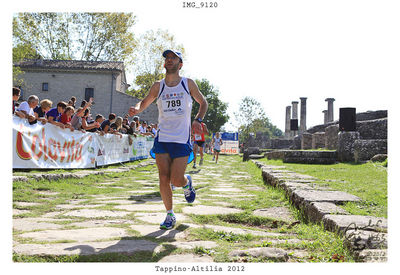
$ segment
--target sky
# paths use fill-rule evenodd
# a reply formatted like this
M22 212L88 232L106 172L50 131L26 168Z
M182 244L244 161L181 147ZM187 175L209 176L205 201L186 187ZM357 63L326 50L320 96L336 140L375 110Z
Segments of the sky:
M339 119L339 107L355 107L357 112L372 110L387 110L398 96L398 86L393 82L399 74L399 68L395 61L399 56L398 49L399 41L397 28L399 21L396 11L388 1L248 1L216 0L217 7L209 8L192 8L184 7L184 1L149 1L130 4L126 7L137 16L137 23L134 28L139 34L150 29L165 29L175 36L177 42L184 45L186 52L184 59L183 74L194 79L206 78L219 90L221 100L228 103L231 122L226 128L234 130L234 117L233 112L238 110L241 99L245 96L253 97L259 101L273 124L284 131L286 106L302 97L307 97L307 128L323 123L323 110L327 109L326 98L335 98L334 107L334 120ZM197 7L202 2L196 1Z
M273 124L284 131L286 106L302 97L307 97L307 127L323 123L323 112L327 107L326 98L334 98L334 120L339 119L339 107L355 107L358 112L373 110L389 110L389 146L391 152L399 152L397 142L400 138L397 129L397 121L400 116L398 105L399 100L400 48L399 28L400 24L399 8L396 1L346 0L327 1L321 0L213 0L218 6L213 8L185 8L182 0L81 1L71 0L63 2L47 1L12 1L2 8L0 17L3 37L2 50L2 64L11 64L11 19L13 13L24 11L43 11L74 12L92 11L105 12L134 12L138 21L133 30L139 34L151 29L163 29L174 35L178 43L184 45L186 52L184 59L184 75L193 79L206 79L219 90L221 100L228 103L232 123L235 119L233 112L238 110L240 100L245 96L253 97L259 101ZM392 260L390 265L366 265L356 267L366 274L386 271L395 264ZM395 168L389 171L389 194L393 194L400 176ZM2 70L1 81L10 91L11 85L11 65ZM19 265L11 267L19 271L40 271L41 266ZM11 239L7 238L4 243L8 250L1 249L2 259L10 259ZM7 192L1 192L6 195L1 199L3 209L10 209L11 199ZM9 100L3 100L2 115L9 116ZM342 265L323 272L348 271L349 265ZM397 154L390 154L389 167L397 167ZM11 161L2 161L2 172L11 171ZM296 271L310 272L310 265L303 266L295 265ZM11 145L11 135L2 136L2 143ZM101 265L102 271L112 273L113 266ZM11 228L10 219L5 219L2 227ZM396 202L391 195L390 209L396 209ZM64 265L60 271L70 271L72 266ZM128 82L132 84L133 80L128 74ZM228 129L235 130L233 126L226 125ZM200 5L201 1L195 1L196 5ZM394 242L392 233L390 241Z

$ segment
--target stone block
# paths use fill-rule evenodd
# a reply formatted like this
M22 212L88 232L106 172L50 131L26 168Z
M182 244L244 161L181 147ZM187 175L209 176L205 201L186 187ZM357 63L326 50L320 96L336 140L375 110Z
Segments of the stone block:
M381 162L385 161L388 157L388 155L386 154L378 154L374 156L370 159L373 162Z
M304 133L302 134L301 145L301 149L303 150L312 149L312 134L308 133Z
M345 233L350 230L356 230L380 231L387 232L387 219L379 217L368 216L354 215L324 215L323 221L325 228L330 231L336 231L336 230L340 232Z
M352 250L375 249L387 249L387 239L388 233L377 232L364 230L356 230L352 229L345 232L344 244Z
M298 135L294 137L292 145L290 148L291 149L295 150L299 150L301 149L301 145L302 135Z
M293 203L298 206L301 205L309 204L312 202L328 202L336 204L341 204L347 202L356 202L360 200L358 197L341 191L329 191L309 190L295 190L292 195Z
M335 150L337 149L338 139L339 127L336 123L335 125L332 125L325 128L325 148L329 150Z
M359 132L346 132L342 131L344 132L339 132L338 137L338 146L337 148L338 160L342 162L347 162L354 161L354 144L356 140L360 139L360 135Z
M366 249L355 253L355 258L357 262L386 262L387 260L387 250L385 249Z
M325 146L325 133L323 132L318 132L312 135L312 149L324 148Z
M330 202L313 202L311 203L306 205L304 209L304 211L311 222L319 223L323 218L325 215L330 214L341 214L345 215L349 213L335 204Z
M385 139L379 139L365 140L359 139L361 140L356 140L354 143L354 160L357 162L362 161L366 161L370 159L374 156L378 154L387 154L387 140Z

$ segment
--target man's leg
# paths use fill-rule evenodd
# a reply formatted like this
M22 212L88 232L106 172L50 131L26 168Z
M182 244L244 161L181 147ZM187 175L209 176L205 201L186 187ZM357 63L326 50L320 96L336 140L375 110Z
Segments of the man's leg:
M193 203L196 197L196 193L194 188L192 184L192 180L190 176L189 175L185 175L185 171L187 166L188 156L184 157L182 157L173 159L171 166L171 172L170 177L171 181L174 185L179 187L183 187L185 198L188 203Z
M170 179L173 185L177 187L184 187L187 183L188 181L185 175L185 171L187 166L188 156L184 157L181 157L173 159L170 168L171 166L170 173Z
M163 154L156 154L156 162L159 172L159 181L161 198L162 198L164 205L167 211L172 210L172 192L170 184L171 180L171 166L172 160L167 152Z
M204 164L203 163L203 152L204 148L202 147L203 146L199 147L200 156L201 158L199 164L200 165Z
M193 163L193 168L196 168L196 164L197 150L198 146L196 142L195 142L193 146L193 152L194 156Z

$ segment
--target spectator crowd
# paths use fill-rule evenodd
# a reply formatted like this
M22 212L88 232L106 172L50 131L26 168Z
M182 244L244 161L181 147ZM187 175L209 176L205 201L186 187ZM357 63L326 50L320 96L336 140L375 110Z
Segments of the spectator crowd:
M93 132L100 135L109 134L113 134L121 136L125 134L136 136L149 136L154 137L157 131L157 124L152 124L148 125L146 121L140 121L138 116L134 116L131 122L127 114L123 118L113 113L108 114L107 118L101 114L97 114L93 119L91 112L91 107L94 103L92 98L88 101L83 101L77 109L76 104L76 97L72 97L67 103L63 101L58 102L56 106L52 108L53 102L47 98L40 101L36 95L32 95L25 101L18 103L21 92L19 88L13 87L13 114L23 119L27 119L30 124L34 124L39 122L43 124L48 123L52 124L63 129L67 128L72 131Z

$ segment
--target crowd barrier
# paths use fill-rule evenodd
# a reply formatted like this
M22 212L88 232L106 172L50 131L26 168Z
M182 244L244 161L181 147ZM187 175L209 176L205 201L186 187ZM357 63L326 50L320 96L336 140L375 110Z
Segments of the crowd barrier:
M105 134L103 137L95 133L76 131L61 128L48 123L44 124L38 123L31 125L24 119L14 116L13 119L13 168L42 169L91 168L117 163L148 158L149 152L153 145L154 138L141 136L137 137L125 135L119 136L112 134Z

